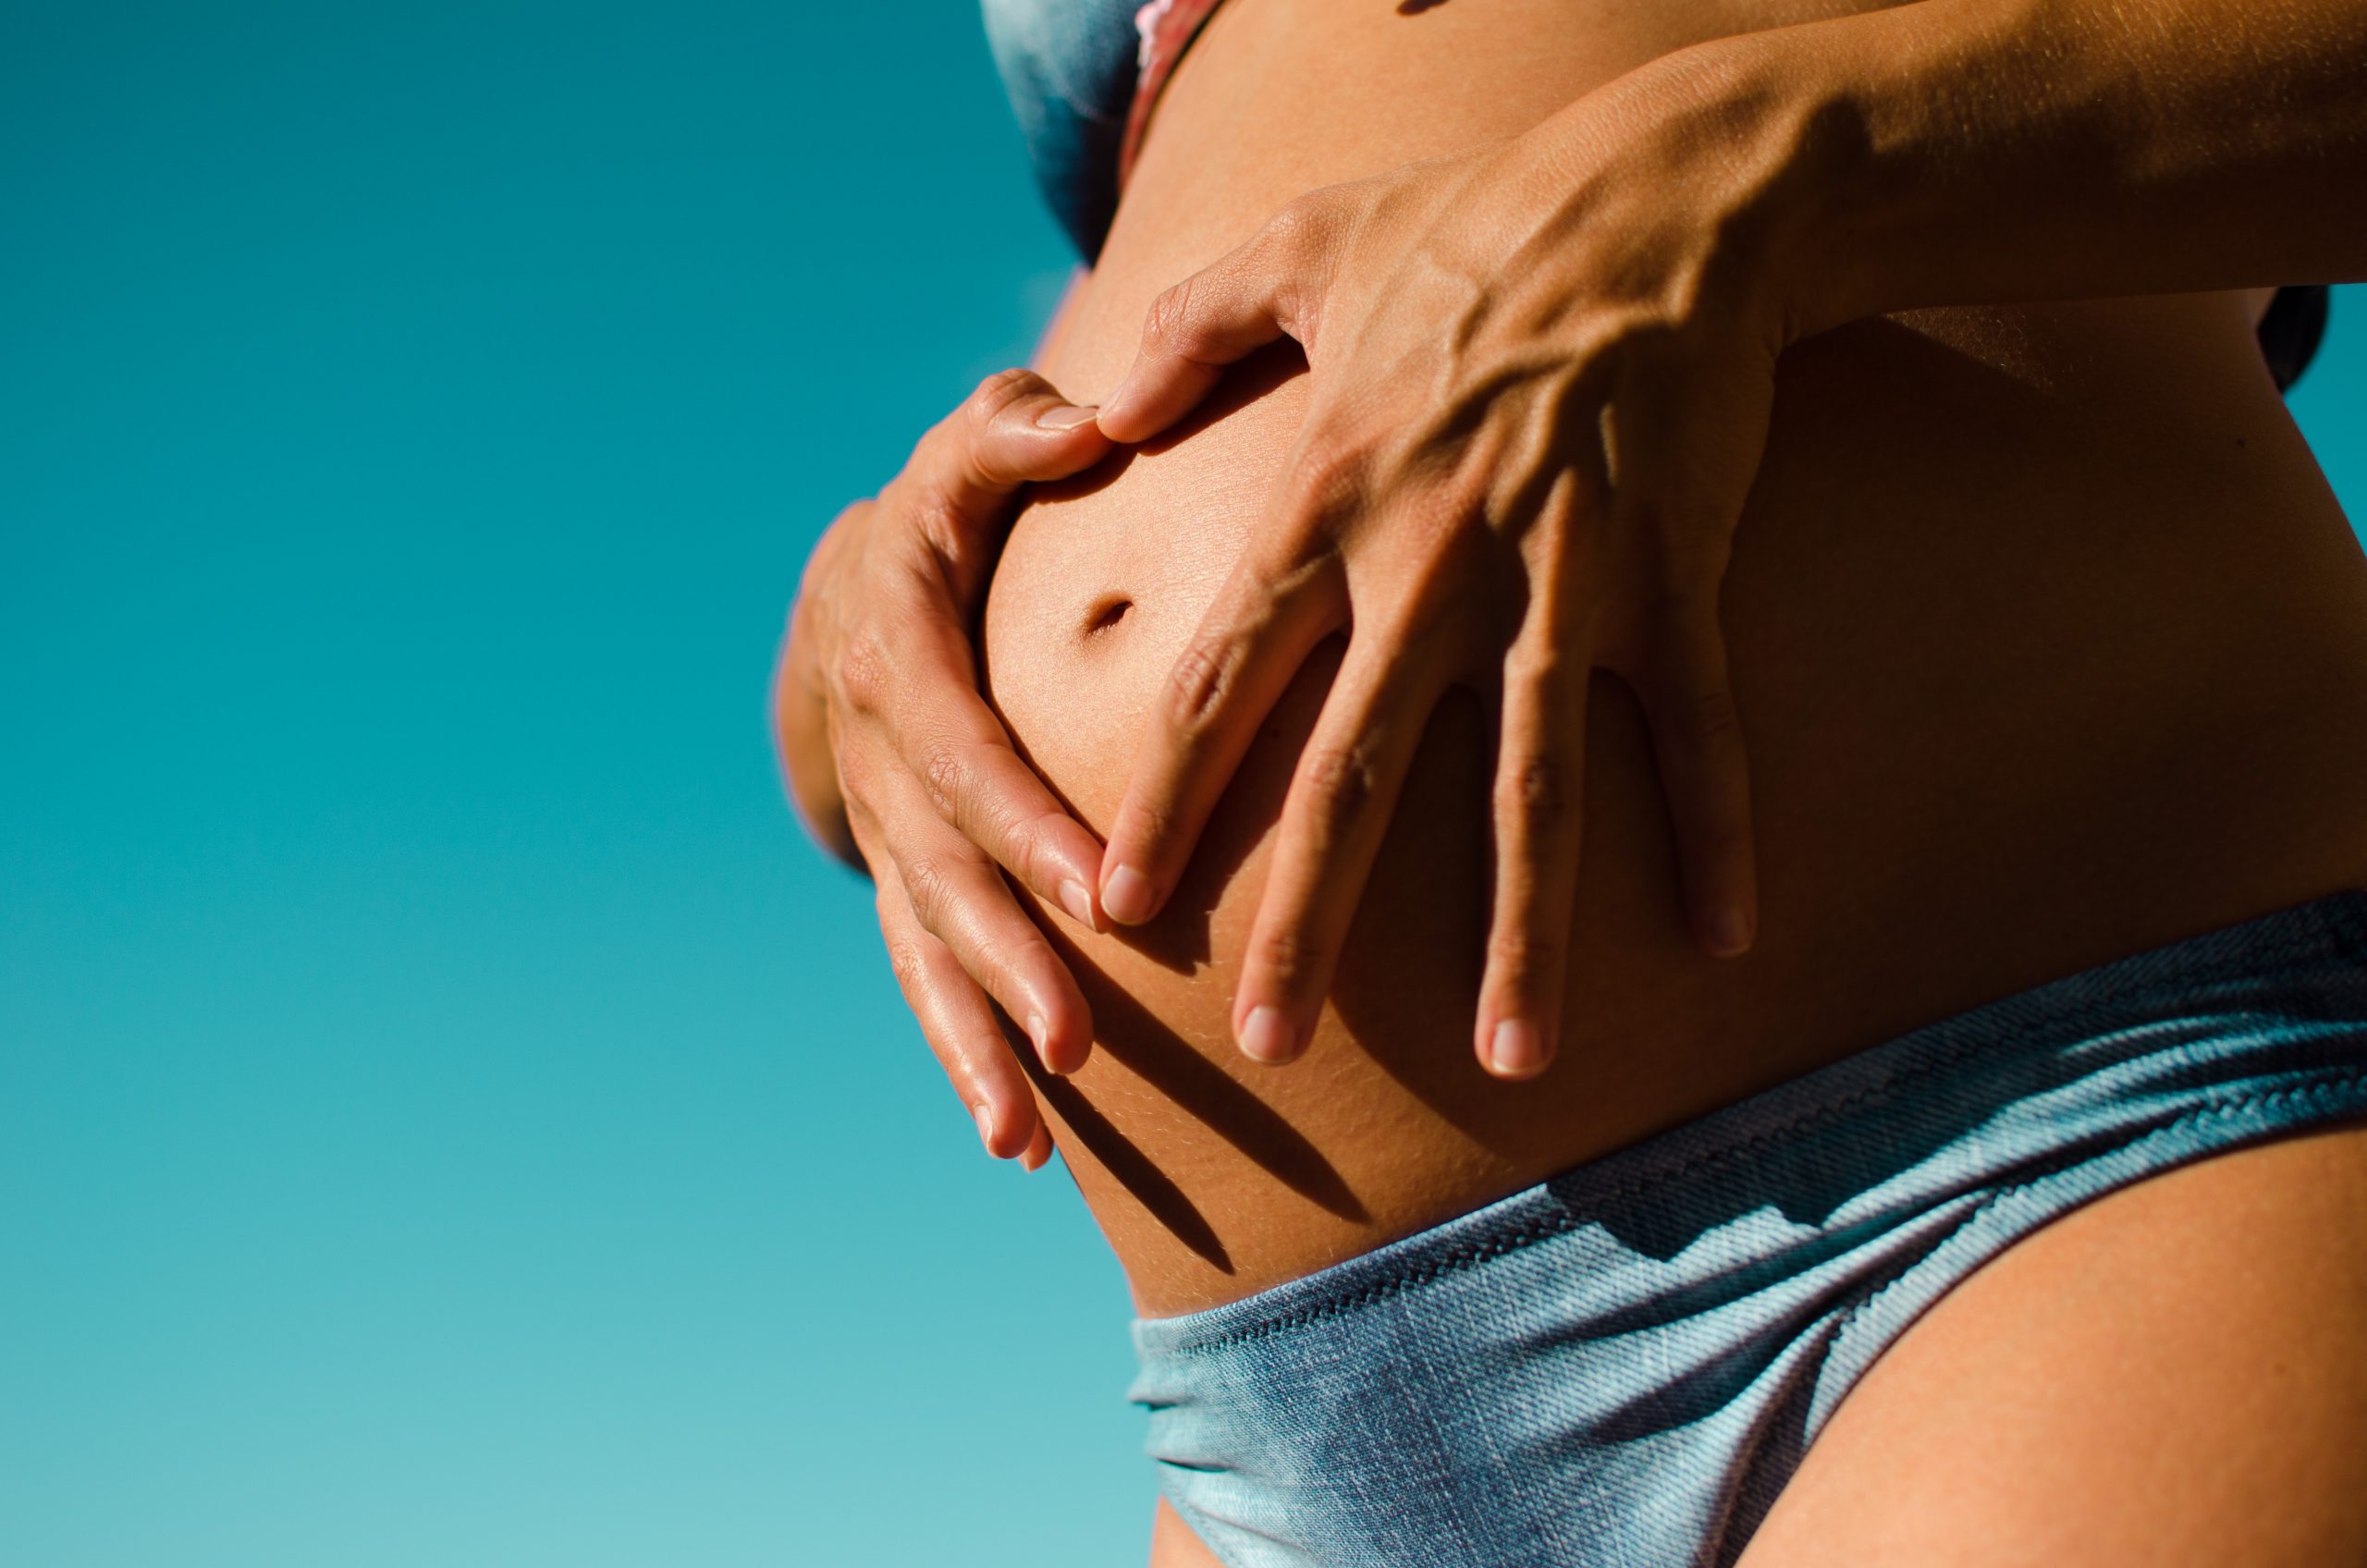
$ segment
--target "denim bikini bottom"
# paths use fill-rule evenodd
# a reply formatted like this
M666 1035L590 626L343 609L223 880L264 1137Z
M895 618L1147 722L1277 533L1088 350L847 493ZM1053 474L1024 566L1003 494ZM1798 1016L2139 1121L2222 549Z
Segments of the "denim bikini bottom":
M1930 1025L1417 1235L1216 1310L1134 1325L1141 1372L1130 1397L1150 1409L1148 1447L1169 1501L1229 1568L1663 1568L1732 1563L1850 1386L1942 1294L2017 1240L2082 1203L2209 1155L2367 1115L2367 892L2346 892L2107 964Z

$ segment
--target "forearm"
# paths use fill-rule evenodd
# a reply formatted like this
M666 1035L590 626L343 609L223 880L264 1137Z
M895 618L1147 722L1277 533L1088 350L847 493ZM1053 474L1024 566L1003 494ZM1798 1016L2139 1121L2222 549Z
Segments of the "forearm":
M1674 79L1679 91L1709 90L1794 145L1795 178L1783 201L1795 207L1797 335L1877 313L1922 306L2106 297L2367 278L2367 0L1923 0L1919 4L1723 41Z

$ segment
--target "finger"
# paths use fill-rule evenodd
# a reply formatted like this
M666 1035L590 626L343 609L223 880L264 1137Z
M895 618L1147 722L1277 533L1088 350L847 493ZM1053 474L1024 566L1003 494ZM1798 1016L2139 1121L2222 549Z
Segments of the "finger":
M1772 365L1645 357L1625 363L1614 407L1622 478L1612 525L1614 536L1660 540L1658 619L1622 669L1644 706L1676 842L1688 921L1700 946L1714 956L1737 956L1756 939L1757 895L1746 749L1728 673L1717 605L1733 538L1763 446L1772 386Z
M1521 1080L1543 1072L1558 1048L1567 954L1580 859L1588 685L1592 661L1585 628L1572 626L1549 605L1535 602L1506 659L1499 753L1491 802L1494 845L1494 888L1474 1044L1483 1068L1500 1077Z
M1099 427L1114 440L1138 443L1166 429L1198 404L1231 364L1286 335L1308 345L1314 318L1307 305L1321 295L1333 223L1322 203L1304 200L1285 208L1243 245L1156 298L1147 313L1137 356L1123 380L1100 409Z
M1733 957L1747 951L1756 937L1757 906L1754 839L1747 754L1713 597L1674 612L1639 685L1662 782L1671 813L1686 907L1698 943L1713 956Z
M1344 623L1348 608L1344 580L1336 557L1278 548L1240 559L1174 667L1138 750L1130 780L1099 860L1098 885L1103 911L1116 923L1133 925L1152 919L1172 893L1212 812L1265 719L1313 648Z
M1263 1062L1287 1062L1310 1038L1352 921L1429 717L1446 684L1445 665L1421 632L1378 627L1355 636L1304 751L1286 797L1264 888L1246 949L1233 1016L1235 1037L1245 1053Z
M945 945L963 970L1025 1030L1047 1071L1066 1074L1083 1064L1091 1047L1090 1010L1070 974L1039 929L1020 906L999 869L976 846L939 818L924 800L910 799L880 823L894 868L888 879L900 882L921 928ZM889 795L918 787L907 780L888 786Z
M1019 1158L1032 1148L1042 1131L1032 1088L984 994L942 943L920 927L900 882L890 876L877 882L876 903L880 927L901 990L948 1078L971 1110L984 1147L995 1158Z
M900 699L880 708L905 766L921 781L939 815L1051 907L1059 908L1086 929L1099 929L1093 900L1103 859L1101 843L1070 815L1033 768L1017 754L1001 722L976 692L970 643L950 615L916 620L910 628L912 668L897 684Z
M1049 1124L1038 1115L1034 1134L1025 1149L1020 1156L1020 1162L1024 1170L1030 1172L1039 1170L1049 1161L1055 1146L1054 1140Z
M894 484L918 496L927 515L941 520L952 536L938 543L950 551L974 535L1000 526L1008 500L1024 484L1050 482L1078 473L1108 454L1111 445L1096 422L1096 409L1073 405L1039 375L1020 368L988 376L959 408L925 435Z

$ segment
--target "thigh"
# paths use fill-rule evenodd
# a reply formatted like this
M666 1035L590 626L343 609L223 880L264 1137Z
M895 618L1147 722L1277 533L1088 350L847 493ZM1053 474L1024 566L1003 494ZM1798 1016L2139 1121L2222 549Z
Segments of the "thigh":
M1220 1559L1195 1535L1178 1513L1162 1499L1156 1506L1148 1568L1224 1568Z
M2367 1562L2367 1129L2351 1128L2225 1156L2143 1182L2072 1214L2015 1247L1950 1293L1887 1354L1841 1405L1741 1560L1743 1568L1897 1564L1932 1568L2070 1563L2153 1568L2238 1562L2262 1568Z

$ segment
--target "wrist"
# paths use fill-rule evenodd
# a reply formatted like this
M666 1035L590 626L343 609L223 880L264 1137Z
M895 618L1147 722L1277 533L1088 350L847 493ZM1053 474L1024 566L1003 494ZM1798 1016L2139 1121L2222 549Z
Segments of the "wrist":
M1827 49L1802 48L1774 32L1715 39L1664 55L1596 91L1556 117L1554 158L1620 170L1616 184L1630 192L1618 220L1630 231L1660 227L1675 236L1676 251L1695 259L1682 268L1728 313L1739 312L1759 323L1777 348L1861 315L1872 293L1855 239L1871 220L1862 77Z
M2012 129L1964 124L1986 95L1967 87L2011 75L2030 6L1968 6L1942 0L1720 39L1672 55L1705 124L1723 134L1722 157L1750 183L1738 231L1757 238L1747 250L1788 343L1870 316L1928 305L1962 302L1949 278L1970 261L1950 236L1947 203L1964 200L1953 180L1979 141Z

